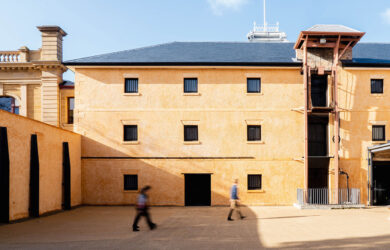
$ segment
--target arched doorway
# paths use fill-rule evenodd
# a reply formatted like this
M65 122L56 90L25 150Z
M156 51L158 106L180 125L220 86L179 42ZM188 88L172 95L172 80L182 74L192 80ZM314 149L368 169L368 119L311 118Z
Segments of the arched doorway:
M9 96L0 96L0 109L5 110L7 111L15 114L19 114L19 102L16 98Z

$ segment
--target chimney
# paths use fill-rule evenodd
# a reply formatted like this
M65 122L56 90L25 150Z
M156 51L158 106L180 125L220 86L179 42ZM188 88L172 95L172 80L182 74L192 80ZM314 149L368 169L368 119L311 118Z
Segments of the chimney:
M62 41L63 37L67 35L67 34L63 29L58 26L38 26L37 28L39 29L42 35L41 60L42 61L57 61L61 62L62 60Z

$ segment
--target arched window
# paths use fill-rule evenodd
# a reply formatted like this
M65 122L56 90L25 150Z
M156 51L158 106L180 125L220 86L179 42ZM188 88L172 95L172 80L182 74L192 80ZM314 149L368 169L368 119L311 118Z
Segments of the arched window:
M19 101L16 99L12 97L8 96L1 96L0 99L0 109L5 110L12 113L17 114L19 114Z

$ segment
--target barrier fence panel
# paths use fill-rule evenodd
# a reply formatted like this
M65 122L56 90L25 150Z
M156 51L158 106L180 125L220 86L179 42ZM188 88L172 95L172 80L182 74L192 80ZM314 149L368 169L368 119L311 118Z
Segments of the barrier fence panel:
M360 204L360 189L355 188L345 189L340 189L336 190L325 188L312 188L308 189L297 189L297 203L301 205L306 204L329 205L329 204L348 205L356 205ZM336 200L336 195L338 192L338 200Z

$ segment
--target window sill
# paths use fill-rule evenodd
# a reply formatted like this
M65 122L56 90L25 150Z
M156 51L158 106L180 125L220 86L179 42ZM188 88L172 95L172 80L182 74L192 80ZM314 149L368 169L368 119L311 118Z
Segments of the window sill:
M123 93L123 96L141 96L141 93Z
M265 142L263 141L247 141L247 144L265 144Z
M370 96L372 97L381 98L379 97L384 97L384 93L370 93Z
M183 96L201 96L201 93L197 92L198 93L183 93Z
M138 141L122 141L122 144L125 145L137 145L141 143Z
M265 191L261 189L262 190L247 190L247 193L265 193Z
M123 190L123 193L137 193L140 191L136 190Z
M249 96L260 96L264 95L262 92L258 93L248 93L247 91L246 95Z
M183 144L186 145L198 145L202 143L199 141L184 141Z
M388 142L385 140L381 141L372 141L372 144L383 144Z

